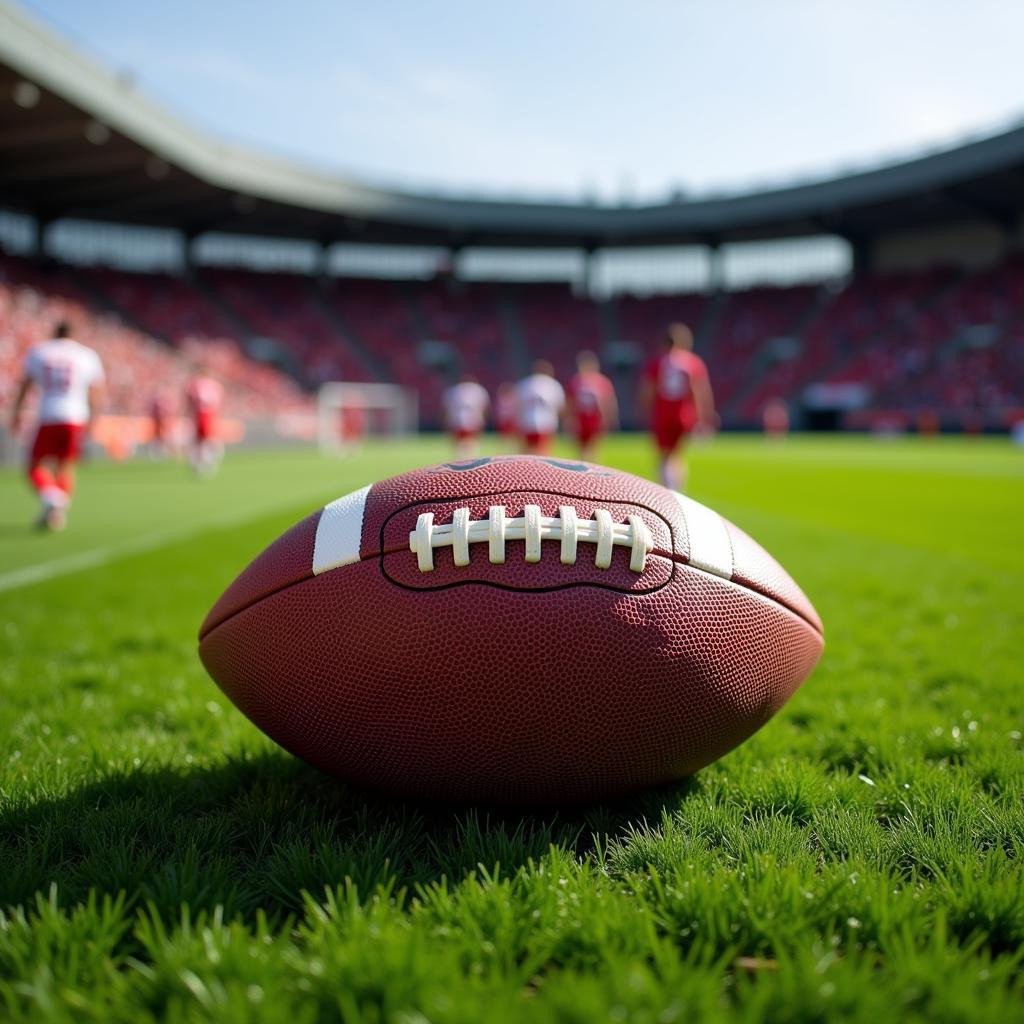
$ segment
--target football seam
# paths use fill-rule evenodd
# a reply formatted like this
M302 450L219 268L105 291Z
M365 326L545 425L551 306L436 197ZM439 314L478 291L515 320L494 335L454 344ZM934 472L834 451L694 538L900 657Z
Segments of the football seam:
M670 576L663 582L641 589L632 590L594 580L581 580L541 586L519 586L476 578L429 585L415 586L396 579L390 575L384 565L384 553L380 555L381 562L380 569L382 577L393 585L410 592L430 592L447 590L462 586L479 585L514 593L547 593L588 586L628 596L646 596L657 592L670 584L675 578L675 568L678 562L667 554L652 551L648 553L649 558L654 556L661 557L672 565ZM399 551L408 551L408 548L403 548Z
M789 613L806 625L823 641L824 633L816 624L798 610L772 596L744 583L722 577L691 564L681 555L669 555L653 552L651 554L668 559L673 565L672 576L668 581L648 590L632 592L589 581L546 587L523 589L487 581L475 580L462 582L458 581L432 588L415 588L396 582L381 570L383 577L393 585L412 591L433 592L465 585L476 585L524 593L557 591L579 586L591 586L626 595L645 596L664 588L675 577L676 565L753 595ZM290 581L262 594L221 619L199 634L200 643L240 614L270 598L289 589L320 577L310 575L301 579ZM374 559L383 559L384 555L408 550L404 547L388 552L373 552L348 565L353 565ZM320 576L346 568L347 565L321 573Z
M433 504L447 504L477 499L499 494L541 494L570 501L584 501L597 504L629 505L646 511L664 524L668 531L672 547L670 552L656 547L650 553L734 584L743 590L757 594L793 613L823 638L823 629L792 605L750 585L703 570L675 552L677 531L667 518L651 506L638 501L611 499L605 496L579 495L567 495L563 491L537 487L510 491L481 490L473 493L412 501L389 513L383 520L379 529L377 551L371 557L380 557L383 563L384 556L409 550L408 545L401 542L390 548L385 546L385 530L393 518L418 506ZM528 588L539 592L563 589L577 585L592 585L622 593L649 593L664 587L667 583L645 591L627 591L597 583L567 584L544 588ZM395 585L411 590L439 590L461 585L459 581L435 587L412 587L394 580L381 566L382 574ZM693 538L684 512L682 528L683 539L692 553ZM729 545L735 574L735 544L726 520L722 519ZM519 591L524 588L508 587L500 584L473 580L465 583L479 583L501 589Z
M823 629L797 608L759 589L753 584L739 582L731 577L727 579L692 564L686 556L679 555L674 551L678 532L669 520L655 509L641 502L610 499L605 496L567 495L562 491L543 488L524 488L518 491L498 491L488 489L467 494L446 496L409 502L388 514L383 520L378 532L378 544L372 553L360 554L359 559L324 571L320 576L375 557L381 559L381 573L389 582L404 589L425 591L447 589L453 586L478 584L518 592L542 592L589 585L625 594L635 593L639 595L661 589L666 583L645 591L628 591L595 582L570 583L543 588L518 588L479 580L455 581L451 584L434 587L412 587L394 580L383 568L383 558L387 555L410 551L407 544L400 542L392 546L385 546L385 530L394 517L415 507L430 504L448 504L505 493L542 494L571 501L585 501L597 504L605 503L631 506L647 511L667 527L673 550L669 552L659 548L653 549L650 554L665 558L672 562L733 584L745 591L756 594L789 611L811 627L813 631L823 637ZM206 631L199 634L200 641L219 626L250 607L292 586L314 577L308 576L302 579L286 583L265 592L211 625ZM692 550L693 539L684 514L682 529L683 538L688 548ZM730 531L726 529L732 555L735 573L735 548Z
M672 576L662 584L642 590L631 591L598 582L586 581L575 582L545 587L522 588L481 580L454 581L450 583L427 587L413 587L396 580L382 567L385 555L409 553L408 546L398 546L383 550L361 555L358 561L346 563L318 574L312 574L297 580L291 580L266 591L236 608L199 633L200 642L223 624L265 600L292 587L376 558L381 560L381 576L390 584L405 590L426 592L442 590L464 585L480 585L516 592L548 592L582 586L591 586L627 595L634 594L641 596L656 592L664 587L674 578L676 564L688 564L661 551L652 551L648 555L662 557L673 564Z

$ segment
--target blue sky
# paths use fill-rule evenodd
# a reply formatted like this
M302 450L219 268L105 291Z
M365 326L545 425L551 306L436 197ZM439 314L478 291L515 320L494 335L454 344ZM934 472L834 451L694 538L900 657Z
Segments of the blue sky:
M995 128L1024 113L1020 48L1024 33L1024 5L1008 2L767 0L701 2L530 0L501 4L484 0L295 1L269 4L261 0L152 0L24 0L24 7L106 64L134 72L139 88L184 118L215 134L371 180L418 187L506 194L647 199L679 187L692 193L744 187L879 161L979 129Z

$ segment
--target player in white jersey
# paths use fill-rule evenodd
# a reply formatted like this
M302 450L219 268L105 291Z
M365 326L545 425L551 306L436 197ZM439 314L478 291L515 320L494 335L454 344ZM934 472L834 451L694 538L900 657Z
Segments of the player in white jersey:
M101 361L94 351L70 338L70 327L65 321L56 326L53 338L33 346L27 354L22 379L16 396L11 423L13 433L19 430L24 402L32 388L38 388L40 395L37 432L30 451L28 476L41 501L40 526L56 530L64 527L75 483L74 467L81 454L91 421L99 405L104 376Z
M469 374L461 376L460 381L447 389L442 397L446 426L454 441L457 458L466 458L475 454L479 437L485 428L490 402L488 392Z
M544 455L549 452L552 441L558 430L560 420L565 404L565 392L554 376L553 366L546 360L539 360L533 363L531 374L518 383L516 392L517 424L523 450L528 454Z

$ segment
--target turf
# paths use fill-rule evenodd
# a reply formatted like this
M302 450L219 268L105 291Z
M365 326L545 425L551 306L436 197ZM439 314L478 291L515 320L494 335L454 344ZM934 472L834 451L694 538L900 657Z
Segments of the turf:
M13 472L0 477L0 907L0 1018L29 1021L512 1021L1024 1021L1024 753L1024 455L997 441L892 442L798 439L779 445L727 437L694 453L692 492L755 535L804 585L826 622L828 646L821 668L775 720L739 749L692 779L625 804L531 815L388 802L338 785L275 748L224 699L196 661L195 629L212 600L255 552L311 507L372 479L447 455L438 441L379 448L340 463L307 453L235 454L215 481L199 483L177 465L86 466L70 529L58 537L28 532L32 503ZM608 444L604 461L647 474L653 467L646 445L628 437Z

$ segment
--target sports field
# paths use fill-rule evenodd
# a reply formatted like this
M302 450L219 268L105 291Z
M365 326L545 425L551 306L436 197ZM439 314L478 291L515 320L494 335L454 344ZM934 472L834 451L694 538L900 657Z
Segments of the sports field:
M827 627L824 662L779 716L749 742L693 779L626 804L537 815L397 804L349 790L282 753L231 707L196 659L196 630L210 603L256 552L307 511L368 481L449 456L441 441L407 442L334 463L309 453L231 454L219 478L198 482L178 463L86 466L68 532L41 536L26 529L35 509L22 479L7 469L0 483L0 907L0 1019L39 1021L258 1020L376 1022L789 1020L1022 1021L1024 1009L1024 455L1003 441L721 440L694 453L691 494L739 523L783 563L814 601ZM647 475L654 461L644 442L626 438L607 444L603 461Z

